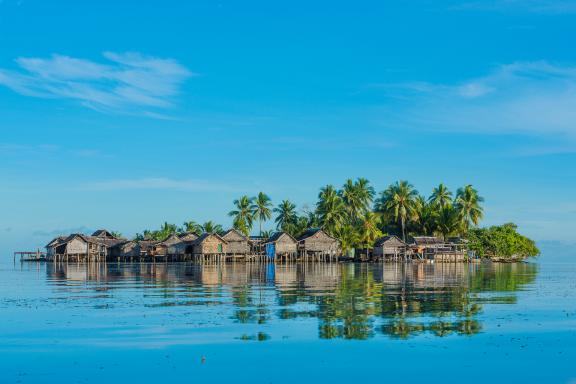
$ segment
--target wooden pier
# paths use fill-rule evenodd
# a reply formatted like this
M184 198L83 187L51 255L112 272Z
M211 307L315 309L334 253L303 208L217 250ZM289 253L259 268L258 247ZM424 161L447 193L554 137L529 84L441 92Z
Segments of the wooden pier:
M21 262L42 262L47 260L46 258L46 254L42 252L40 250L29 252L22 251L14 252L14 263L18 257Z

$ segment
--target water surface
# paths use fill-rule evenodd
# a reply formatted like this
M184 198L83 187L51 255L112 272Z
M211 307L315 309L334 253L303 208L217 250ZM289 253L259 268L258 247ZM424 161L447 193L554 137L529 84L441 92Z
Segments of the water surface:
M215 265L174 264L21 264L0 266L0 359L2 383L93 382L250 382L254 383L345 382L364 380L415 382L429 381L460 382L508 381L570 383L576 379L576 263L462 264L237 264Z

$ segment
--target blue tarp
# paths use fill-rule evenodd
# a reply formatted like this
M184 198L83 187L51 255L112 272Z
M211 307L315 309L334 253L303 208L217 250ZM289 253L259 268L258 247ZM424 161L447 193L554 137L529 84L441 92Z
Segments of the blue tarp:
M274 258L275 256L275 244L273 243L268 243L270 244L266 244L266 255L271 258Z

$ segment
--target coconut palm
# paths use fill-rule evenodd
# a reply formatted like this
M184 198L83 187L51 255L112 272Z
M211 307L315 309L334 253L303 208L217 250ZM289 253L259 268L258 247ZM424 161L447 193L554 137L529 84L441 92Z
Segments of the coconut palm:
M345 204L348 217L351 222L356 223L361 219L362 215L369 211L374 195L374 189L369 185L369 181L363 178L359 178L354 182L350 179L347 180L339 194Z
M357 192L358 198L360 201L363 213L367 213L370 209L375 195L375 191L368 180L364 178L357 178L355 185Z
M438 214L438 207L434 206L432 203L428 203L423 196L418 196L415 201L416 205L416 216L412 228L416 233L424 235L432 235L436 230L436 221Z
M207 221L201 226L202 232L209 233L216 233L221 234L223 231L223 227L219 224L217 224L212 221Z
M296 205L288 200L283 200L278 206L273 209L273 212L277 214L275 221L277 229L284 231L289 232L296 222L298 217L296 213Z
M444 241L450 235L456 232L460 226L459 218L458 213L452 206L447 206L439 210L436 220L436 226L438 233L442 234Z
M173 224L170 224L166 222L162 225L160 231L158 231L156 236L158 240L163 240L173 234L175 234L179 231L177 225Z
M359 224L359 239L361 244L365 249L368 257L368 250L373 247L374 244L377 239L382 236L382 232L380 231L379 226L380 219L377 213L371 212L367 212L362 218Z
M407 221L415 217L417 212L417 207L416 198L419 194L408 181L399 181L394 184L389 186L386 190L382 192L378 202L377 203L377 210L385 214L390 214L400 224L402 233L403 240L406 241L406 234L405 229Z
M265 221L270 219L272 215L272 208L271 210L272 205L271 200L265 193L261 192L253 199L253 202L251 208L254 213L254 217L258 219L259 223L259 232L262 236L262 223Z
M252 209L252 200L247 196L245 195L234 201L235 210L230 211L228 215L233 218L233 227L241 232L247 236L249 235L253 225L254 213Z
M197 235L200 235L203 231L203 229L201 225L192 220L189 221L184 223L184 230L187 232L193 233Z
M321 227L331 234L334 234L345 221L346 213L345 205L342 199L332 185L327 185L321 189L318 198L316 213L317 213Z
M485 200L478 195L478 191L471 186L473 185L468 185L458 189L456 195L454 206L459 216L462 233L466 233L471 226L472 225L477 225L483 217L483 209L480 204Z
M334 235L340 242L340 246L343 253L345 254L352 249L354 249L356 245L360 242L357 228L349 223L346 223L338 229Z
M427 201L435 207L439 207L441 209L448 206L452 206L452 192L448 190L448 188L442 183L437 186L439 187L434 188L432 194Z

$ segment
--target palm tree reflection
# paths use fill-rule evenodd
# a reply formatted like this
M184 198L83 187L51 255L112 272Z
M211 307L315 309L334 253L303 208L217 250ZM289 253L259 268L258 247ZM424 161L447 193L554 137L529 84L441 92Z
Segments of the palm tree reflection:
M231 320L235 323L258 326L274 322L290 327L300 319L318 319L318 336L323 339L353 339L362 340L381 335L395 339L405 339L423 334L445 337L451 335L474 335L482 331L482 325L478 317L485 303L512 303L516 301L515 291L534 281L537 271L536 264L492 264L480 265L458 264L310 264L236 264L214 265L174 264L110 264L104 265L52 264L47 266L47 275L57 290L77 289L79 280L86 282L87 289L103 292L137 286L142 288L146 306L213 306L231 310ZM259 329L259 333L244 335L239 339L264 341L271 337Z

